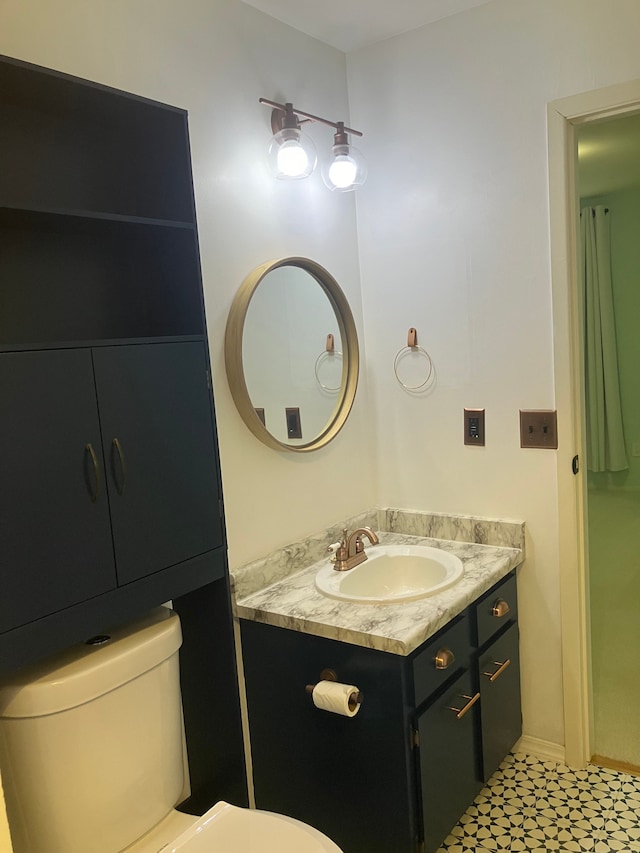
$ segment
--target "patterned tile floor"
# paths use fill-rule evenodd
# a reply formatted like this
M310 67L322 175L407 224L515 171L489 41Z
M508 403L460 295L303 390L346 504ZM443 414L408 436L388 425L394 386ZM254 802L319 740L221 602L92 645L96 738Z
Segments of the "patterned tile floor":
M640 852L640 777L604 769L590 765L585 770L572 770L564 765L515 752L508 756L446 839L438 853L452 853L496 851L574 851L580 853Z

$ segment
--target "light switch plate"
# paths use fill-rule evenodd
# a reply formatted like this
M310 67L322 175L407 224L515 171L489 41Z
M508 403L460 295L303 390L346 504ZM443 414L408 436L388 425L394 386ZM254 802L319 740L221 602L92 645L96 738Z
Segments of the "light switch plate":
M521 447L526 448L557 449L558 445L557 428L557 412L553 410L520 410L520 431Z

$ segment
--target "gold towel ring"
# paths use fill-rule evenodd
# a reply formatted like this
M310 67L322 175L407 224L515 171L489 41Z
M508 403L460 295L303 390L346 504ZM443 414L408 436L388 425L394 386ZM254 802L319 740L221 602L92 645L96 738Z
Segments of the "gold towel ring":
M399 384L408 391L417 391L425 387L431 378L433 371L433 362L428 352L421 346L417 342L417 330L413 327L408 330L407 345L399 350L394 359L394 373ZM408 385L402 381L398 373L398 365L401 358L408 351L418 352L424 355L428 362L428 373L424 381L416 385Z

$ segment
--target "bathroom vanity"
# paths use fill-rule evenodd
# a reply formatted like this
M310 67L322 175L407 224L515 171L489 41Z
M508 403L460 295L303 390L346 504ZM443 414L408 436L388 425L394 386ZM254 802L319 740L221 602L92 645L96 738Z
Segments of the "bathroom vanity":
M523 560L522 550L381 533L381 541L421 542L459 554L466 570L461 582L438 595L400 605L356 606L324 597L314 588L313 579L322 561L238 600L251 738L256 803L259 808L286 813L317 826L348 853L433 853L521 734L518 620L515 568ZM316 709L305 687L325 677L331 669L339 682L357 686L362 695L362 706L353 718Z

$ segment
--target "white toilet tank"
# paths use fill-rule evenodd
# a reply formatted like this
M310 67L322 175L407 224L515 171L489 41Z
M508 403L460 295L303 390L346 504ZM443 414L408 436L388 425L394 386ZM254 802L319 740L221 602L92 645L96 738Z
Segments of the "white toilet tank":
M179 617L163 606L134 624L113 632L103 644L77 646L42 664L26 669L0 685L0 764L15 853L115 853L124 849L160 821L180 800L184 787L182 720L178 659L181 636Z

